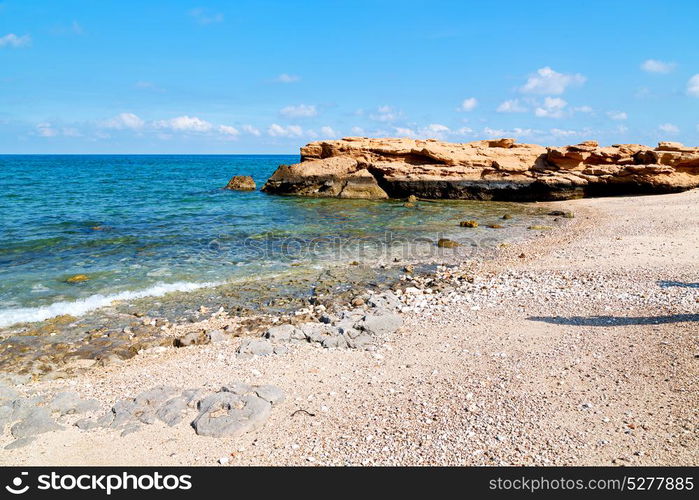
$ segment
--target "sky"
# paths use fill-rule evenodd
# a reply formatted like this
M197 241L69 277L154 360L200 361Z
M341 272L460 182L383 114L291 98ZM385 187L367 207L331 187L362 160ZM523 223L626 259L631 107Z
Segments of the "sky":
M203 153L296 153L306 142L350 136L435 138L459 143L502 136L547 145L573 144L592 138L604 144L625 143L653 144L664 139L699 146L699 4L696 0L551 2L392 1L222 1L0 0L0 153Z

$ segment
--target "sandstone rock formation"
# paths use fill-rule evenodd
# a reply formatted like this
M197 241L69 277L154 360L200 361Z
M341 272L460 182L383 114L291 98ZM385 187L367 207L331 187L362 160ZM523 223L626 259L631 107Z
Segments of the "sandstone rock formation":
M251 176L235 176L230 179L228 183L225 187L225 189L241 191L254 191L256 188L256 184Z
M515 140L506 138L465 143L449 143L431 139L421 140L391 138L379 139L349 137L339 140L313 142L301 148L301 163L280 166L261 189L267 193L323 197L378 199L385 198L405 198L411 195L423 198L532 201L565 199L592 196L678 192L699 186L699 148L686 147L679 143L662 142L655 148L634 144L618 144L601 148L596 141L586 141L576 145L561 147L546 147L530 144L517 144Z

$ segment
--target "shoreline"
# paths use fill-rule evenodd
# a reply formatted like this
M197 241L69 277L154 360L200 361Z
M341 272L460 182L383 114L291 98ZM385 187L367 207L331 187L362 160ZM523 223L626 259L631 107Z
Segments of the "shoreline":
M127 360L64 379L31 383L22 391L53 392L69 389L98 400L105 410L118 399L158 384L212 387L234 381L276 385L286 392L286 400L274 408L264 427L236 438L207 438L195 435L186 424L171 428L157 422L119 439L113 430L101 429L85 432L69 425L69 416L62 431L39 434L30 446L3 453L3 464L182 465L214 465L224 455L231 465L261 464L459 464L606 465L610 464L695 465L697 461L696 409L699 399L692 387L697 375L695 322L699 321L697 190L680 194L639 197L585 199L544 203L574 210L575 222L513 248L503 248L496 259L470 262L438 269L437 276L404 274L406 285L400 293L403 327L382 337L375 350L318 349L316 344L293 344L281 355L242 357L233 355L242 339L182 348L154 348ZM7 425L0 446L12 442Z
M384 210L396 210L409 220L347 240L347 235L331 239L324 237L303 241L303 245L294 252L296 259L277 270L245 276L214 276L215 283L188 282L169 284L157 284L146 289L90 295L72 302L59 302L20 311L24 313L51 310L51 317L42 321L14 323L0 329L0 370L27 373L33 378L66 376L63 367L70 375L74 359L82 368L91 358L103 364L113 355L126 360L138 351L152 347L168 346L175 334L194 328L222 307L234 319L240 316L248 318L288 315L321 299L325 305L337 306L371 289L389 288L395 284L406 265L420 272L428 270L441 263L453 263L468 259L485 260L499 253L499 243L518 244L535 236L536 231L527 231L529 225L562 226L568 219L550 217L546 204L527 204L472 202L428 201L410 204L379 202ZM436 241L443 238L452 238L463 243L457 250L438 248ZM481 219L481 227L477 229L460 228L458 222L464 217ZM280 251L278 241L260 240L260 251ZM438 225L436 229L409 226L424 217ZM513 218L498 225L499 229L486 228L487 222L498 222L505 212ZM5 310L1 314L13 314L20 310ZM225 247L217 258L226 259ZM187 291L159 292L181 288ZM300 243L292 237L289 245Z

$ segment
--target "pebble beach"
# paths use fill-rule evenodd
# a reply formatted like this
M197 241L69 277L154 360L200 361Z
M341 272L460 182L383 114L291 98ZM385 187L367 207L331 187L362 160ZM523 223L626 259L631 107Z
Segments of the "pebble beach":
M152 347L125 361L89 364L69 377L4 384L0 402L5 408L0 463L10 465L688 465L699 462L699 396L696 389L699 376L699 213L699 191L678 194L576 200L547 203L549 209L575 213L575 217L514 245L502 245L494 256L446 261L430 272L413 272L410 265L390 291L370 292L330 312L315 308L282 319L273 318L258 331L234 337L239 320L224 313L176 328L170 335L185 340L181 347ZM13 416L33 414L40 433L17 426ZM224 408L227 429L210 425ZM172 422L162 417L164 405L178 410ZM201 401L214 401L218 406L206 413Z

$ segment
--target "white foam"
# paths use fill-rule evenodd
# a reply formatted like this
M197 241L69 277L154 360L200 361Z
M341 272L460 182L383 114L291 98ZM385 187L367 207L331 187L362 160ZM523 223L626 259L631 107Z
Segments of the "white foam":
M145 297L156 297L178 291L185 292L223 284L221 282L195 283L181 282L167 284L157 284L141 291L127 291L109 295L96 294L76 301L61 301L46 306L22 308L15 308L0 310L0 328L17 323L42 321L46 319L60 315L66 315L78 316L90 311L109 305L114 301L139 299Z

